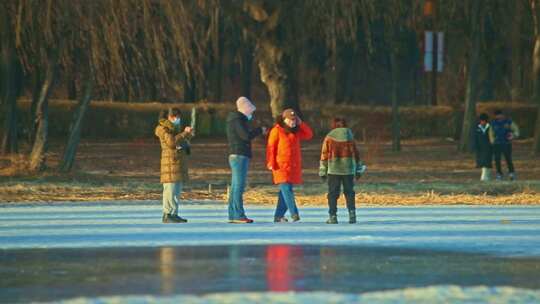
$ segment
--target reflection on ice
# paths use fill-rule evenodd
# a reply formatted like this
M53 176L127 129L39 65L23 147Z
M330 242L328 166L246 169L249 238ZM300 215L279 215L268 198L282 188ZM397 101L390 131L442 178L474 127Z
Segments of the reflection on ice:
M173 294L174 290L174 286L173 281L174 283L175 269L174 265L175 255L175 249L170 247L164 247L159 249L159 266L161 277L161 284L162 288L161 293L164 294Z
M266 277L269 291L280 292L294 290L302 290L301 286L295 286L295 282L299 281L302 277L302 270L304 267L303 251L302 247L287 245L270 245L266 247Z
M350 294L428 286L455 285L463 287L486 286L504 286L540 290L540 258L500 257L488 255L451 252L370 247L269 245L265 246L222 246L142 248L109 248L7 250L0 251L0 286L3 301L12 302L49 301L83 296L88 297L123 295L138 295L171 296L181 294L202 294L232 292L308 292L323 291Z

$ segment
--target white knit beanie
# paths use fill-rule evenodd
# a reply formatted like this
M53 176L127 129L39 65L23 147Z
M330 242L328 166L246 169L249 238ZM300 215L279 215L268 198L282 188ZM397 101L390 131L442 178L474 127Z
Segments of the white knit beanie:
M242 96L243 97L239 97L236 102L237 108L237 110L247 116L251 115L256 109L256 108L251 101L247 98Z

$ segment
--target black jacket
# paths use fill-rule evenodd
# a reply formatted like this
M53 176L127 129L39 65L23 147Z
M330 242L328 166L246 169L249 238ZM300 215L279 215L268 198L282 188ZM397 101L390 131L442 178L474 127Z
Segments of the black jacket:
M246 116L240 112L230 112L227 118L227 135L229 146L229 154L234 154L246 156L250 158L252 157L251 142L254 138L262 134L262 128L249 129L248 120Z
M478 125L475 131L474 140L474 148L476 155L476 164L478 168L486 167L491 169L492 165L492 146L489 138L489 134L491 126L487 125L484 130Z

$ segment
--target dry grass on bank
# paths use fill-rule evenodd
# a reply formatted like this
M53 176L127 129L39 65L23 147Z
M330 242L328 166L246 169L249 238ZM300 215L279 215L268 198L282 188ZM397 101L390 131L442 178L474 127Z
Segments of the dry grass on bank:
M530 142L520 141L514 145L514 162L520 179L516 182L496 182L482 183L478 181L479 171L475 168L472 154L455 154L455 143L438 139L404 140L402 152L397 153L390 151L390 144L384 141L359 144L362 157L368 164L368 172L359 182L357 189L357 200L359 205L442 205L464 204L487 205L540 204L540 162L530 154ZM29 147L21 146L22 154L0 159L0 202L29 202L124 200L160 200L159 167L160 148L156 140L136 141L83 141L80 145L74 173L62 174L55 171L63 150L62 143L52 141L47 160L48 172L38 175L26 174L25 160ZM230 179L230 171L227 164L227 148L224 140L193 140L193 153L189 161L191 182L183 198L192 201L209 200L225 203L227 185ZM303 164L305 185L296 189L299 205L326 205L326 188L317 175L320 150L320 138L303 144ZM246 204L275 204L277 188L271 184L270 174L264 167L264 142L255 142L248 180L250 184L245 197ZM212 190L207 189L212 183Z
M540 195L536 193L519 193L495 196L491 195L457 194L450 194L444 195L436 193L420 193L412 194L396 193L392 194L376 193L358 193L356 196L357 205L376 206L400 205L405 206L432 205L540 205ZM297 196L297 201L300 206L323 206L327 204L326 198L326 194L316 195L300 195ZM246 194L247 201L265 204L276 204L276 195L266 195L251 191ZM339 202L340 206L345 206L345 202L342 196Z
M424 184L420 188L416 183L404 184L357 184L357 204L373 206L398 205L455 205L459 204L472 205L540 205L540 182L494 182L472 184L434 183ZM100 201L123 200L161 200L161 184L134 181L128 182L114 182L108 181L101 183L90 181L57 181L44 179L40 181L15 181L0 183L0 202L43 202L66 201ZM193 186L187 188L182 196L182 200L195 201L217 201L225 204L227 197L226 187L211 187ZM297 201L300 206L326 206L326 186L322 184L309 184L297 188ZM246 205L255 204L272 205L276 203L278 189L274 186L255 186L248 189L245 195ZM447 192L459 187L460 192ZM478 193L479 187L483 188L484 193ZM344 205L344 200L342 196L339 203Z

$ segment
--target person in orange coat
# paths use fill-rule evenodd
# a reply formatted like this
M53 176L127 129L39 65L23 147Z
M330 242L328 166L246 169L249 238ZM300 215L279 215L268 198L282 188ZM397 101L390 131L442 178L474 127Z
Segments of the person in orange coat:
M302 183L302 161L300 145L300 140L308 140L312 138L313 133L310 127L304 122L300 118L293 109L286 109L277 120L277 122L270 132L267 147L267 168L272 171L274 185L275 184L279 185L279 195L275 213L274 222L284 222L288 221L285 215L288 209L293 221L298 221L300 219L294 196L293 185Z

